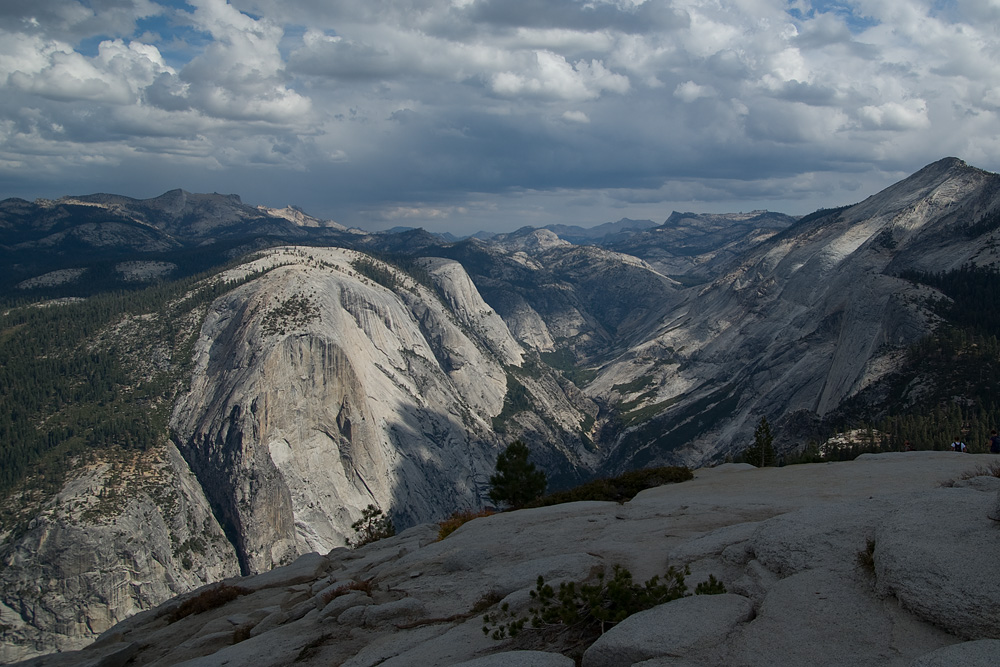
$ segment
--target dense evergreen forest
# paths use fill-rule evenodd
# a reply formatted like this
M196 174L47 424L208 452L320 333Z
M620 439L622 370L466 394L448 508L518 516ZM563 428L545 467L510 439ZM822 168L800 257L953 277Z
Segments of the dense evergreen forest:
M136 291L137 285L124 280L118 268L120 262L137 259L136 251L129 249L110 249L79 247L67 252L36 252L19 254L9 248L0 248L0 263L6 263L9 270L0 273L0 294L28 296L32 301L68 297L88 297L115 291ZM176 267L168 277L172 281L208 273L228 263L232 258L283 243L281 239L263 236L250 239L231 239L193 247L187 247L159 252L147 252L140 254L143 262L166 262ZM55 270L67 268L85 269L83 279L52 286L37 286L25 291L16 287L21 280Z
M70 465L78 464L96 449L116 448L145 449L166 437L170 409L183 377L189 368L191 353L207 304L236 285L197 276L133 291L119 291L95 295L87 299L32 303L9 302L0 306L0 497L5 496L30 474L32 488L49 492L59 489Z

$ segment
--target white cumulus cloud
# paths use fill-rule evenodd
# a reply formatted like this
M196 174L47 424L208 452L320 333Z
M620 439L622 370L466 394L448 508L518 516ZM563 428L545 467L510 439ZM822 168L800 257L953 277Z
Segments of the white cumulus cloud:
M527 62L521 71L503 71L492 76L492 90L499 95L510 97L526 96L573 101L595 99L605 92L624 93L629 89L628 77L610 71L599 61L581 61L571 64L560 55L547 51L535 51L533 55L533 62Z
M987 169L1000 169L1000 49L998 0L845 0L833 3L804 0L380 0L100 0L12 0L0 4L0 196L52 196L129 184L146 194L175 187L255 193L274 206L294 203L349 224L403 215L411 224L484 226L551 220L542 208L563 206L575 225L582 213L608 219L664 216L672 209L762 207L747 200L755 193L794 214L858 199L846 183L876 188L945 155L956 155Z
M930 123L927 113L927 104L922 100L910 100L904 103L890 102L876 106L868 105L861 108L857 114L865 129L891 130L900 131L928 128Z
M687 103L691 103L700 98L713 96L714 92L711 87L706 86L702 86L690 80L677 85L674 91L674 96Z
M565 111L561 117L565 120L574 123L585 124L589 124L590 120L586 113L576 110L569 111Z

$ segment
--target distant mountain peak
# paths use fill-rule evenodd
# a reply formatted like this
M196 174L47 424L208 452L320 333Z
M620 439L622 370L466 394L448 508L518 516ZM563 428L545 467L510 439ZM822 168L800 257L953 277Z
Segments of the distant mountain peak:
M915 175L927 171L942 171L954 169L966 169L970 167L964 160L956 157L946 157L929 164L914 174Z
M492 240L511 250L541 251L560 246L570 246L569 242L562 239L551 230L543 228L524 227L509 234L496 236Z
M754 221L778 222L782 225L788 225L795 219L785 214L761 209L746 212L724 213L720 214L706 213L683 212L673 211L663 224L664 227L678 224L682 221L689 220L695 220L705 223L721 223L726 224L756 222Z
M929 164L908 177L871 196L850 208L848 214L851 219L862 219L877 215L888 215L895 211L900 211L933 194L935 202L940 205L959 197L969 184L973 181L985 178L996 178L995 174L970 166L960 158L948 157Z
M309 215L299 207L293 205L289 205L284 208L279 209L258 205L256 208L263 213L270 216L287 220L300 227L317 228L321 227L342 230L346 230L346 227L330 220L321 220Z

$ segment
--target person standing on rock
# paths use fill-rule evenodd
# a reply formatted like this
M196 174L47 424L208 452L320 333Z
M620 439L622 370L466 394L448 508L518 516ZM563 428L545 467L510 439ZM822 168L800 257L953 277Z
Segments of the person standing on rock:
M988 443L989 447L989 452L995 454L1000 454L1000 437L997 430L993 429L991 432Z
M961 441L960 438L957 437L951 445L951 449L956 452L967 453L967 448L964 442Z

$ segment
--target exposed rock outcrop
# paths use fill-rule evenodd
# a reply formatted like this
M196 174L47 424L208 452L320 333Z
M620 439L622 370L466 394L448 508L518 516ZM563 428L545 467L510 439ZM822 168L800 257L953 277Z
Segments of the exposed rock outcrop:
M173 445L141 453L113 452L114 456L90 465L72 477L63 490L25 527L25 533L7 548L0 576L0 617L4 640L0 645L0 661L6 662L49 651L76 649L91 643L96 635L137 613L154 607L179 594L239 572L235 552L219 528L198 483Z
M902 270L945 271L969 264L997 266L1000 259L992 249L1000 236L998 229L974 230L972 223L1000 210L1000 177L949 158L931 165L898 184L854 206L801 221L741 256L738 262L711 285L686 292L686 301L663 315L658 330L605 367L585 391L593 397L614 396L618 386L632 389L619 398L633 411L643 411L645 419L619 431L608 466L612 471L667 461L694 464L747 445L760 415L776 420L796 413L824 417L898 366L898 350L930 333L935 320L926 301L938 292L899 277Z
M638 582L665 571L668 564L690 567L689 586L714 573L728 588L725 595L685 597L634 615L610 629L583 654L583 665L610 667L684 665L772 666L874 664L897 667L992 663L1000 637L995 620L1000 615L999 576L994 567L979 567L974 577L983 595L971 590L965 570L944 565L976 561L984 541L998 539L1000 527L986 517L994 495L986 477L953 489L939 486L970 471L981 458L927 451L862 457L853 462L760 469L730 465L698 471L693 481L644 491L626 504L583 502L477 518L438 542L436 525L419 526L362 548L302 556L290 565L259 576L227 580L242 593L222 606L180 618L176 612L186 600L212 595L210 586L111 627L91 649L46 657L26 664L51 666L96 664L106 656L129 656L134 664L342 665L356 667L540 665L550 667L572 664L549 643L552 634L526 629L515 639L496 641L483 635L483 611L499 609L501 599L514 614L525 613L538 575L549 582L594 580L597 573L618 563L630 569Z
M568 362L590 365L619 353L651 335L663 314L682 301L679 284L635 257L592 246L575 246L555 238L551 232L537 230L525 235L512 235L488 242L472 240L439 251L460 262L472 278L485 300L493 306L524 345L545 352L563 349Z
M491 421L504 409L509 370L522 365L522 350L498 315L486 304L459 264L445 259L424 262L434 284L427 287L395 268L355 252L338 249L278 249L238 271L242 274L264 269L266 273L215 301L207 317L196 350L196 365L190 391L176 404L172 424L181 448L200 479L236 548L245 572L262 572L310 551L328 551L354 536L350 527L368 504L376 504L403 526L437 518L459 508L481 508L500 439L493 433ZM548 400L536 411L576 427L585 416L558 387L537 381L534 393ZM564 469L582 465L579 452L557 447Z

